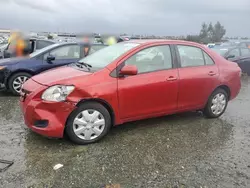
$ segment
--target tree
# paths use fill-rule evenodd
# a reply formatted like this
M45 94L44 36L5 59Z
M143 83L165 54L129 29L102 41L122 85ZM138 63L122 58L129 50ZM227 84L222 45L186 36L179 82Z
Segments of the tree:
M221 26L220 22L217 22L214 26L212 41L215 42L220 42L223 37L226 33L226 31L222 25Z
M202 24L202 28L200 32L200 33L199 37L200 35L200 41L205 44L209 43L208 32L208 27L206 23L204 23Z
M208 28L208 36L209 42L213 42L214 30L214 28L211 22L210 21Z
M201 39L199 35L188 35L186 38L187 41L190 41L200 43L201 41Z
M198 35L188 35L185 40L197 42L205 44L217 42L221 42L223 37L226 33L226 31L222 25L218 22L213 26L212 22L210 22L208 26L206 23L203 23L202 25L202 29L201 27L200 34Z
M206 23L203 23L202 26L202 30L201 28L200 35L201 39L207 38L208 34L208 27Z

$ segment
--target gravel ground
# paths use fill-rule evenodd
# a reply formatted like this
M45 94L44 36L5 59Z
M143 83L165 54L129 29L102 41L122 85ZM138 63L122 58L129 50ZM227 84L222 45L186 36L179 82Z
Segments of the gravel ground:
M25 187L40 188L48 187L61 188L77 187L82 188L98 188L110 184L119 184L121 188L148 187L152 188L191 187L206 188L215 187L229 188L242 187L250 187L250 114L249 110L250 104L250 77L242 77L242 90L235 100L231 101L225 114L220 119L205 119L200 113L192 112L136 122L123 125L113 128L107 137L98 143L85 146L78 146L73 144L66 139L50 139L37 135L26 128L23 122L18 103L18 98L12 97L5 93L0 93L0 159L13 160L14 164L4 172L0 173L0 188L21 188ZM59 163L65 165L57 171L53 170L53 166Z

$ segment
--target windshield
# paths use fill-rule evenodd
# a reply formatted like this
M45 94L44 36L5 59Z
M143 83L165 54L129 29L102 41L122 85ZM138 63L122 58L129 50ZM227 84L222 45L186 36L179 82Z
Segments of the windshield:
M213 48L211 49L218 53L222 56L224 56L228 51L228 49L224 48Z
M31 58L36 56L46 51L54 48L55 47L59 46L61 44L55 43L57 44L53 44L43 48L39 50L37 50L34 52L30 54L30 56Z
M84 58L79 61L81 63L85 63L91 66L92 67L99 68L103 68L125 53L131 49L139 45L138 43L130 43L124 42L126 43L118 43L104 48Z

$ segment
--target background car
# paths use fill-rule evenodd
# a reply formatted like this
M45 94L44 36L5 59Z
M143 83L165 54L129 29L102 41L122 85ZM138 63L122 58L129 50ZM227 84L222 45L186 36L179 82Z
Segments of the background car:
M242 42L237 42L237 46L240 47L250 48L250 41L240 41Z
M31 77L37 74L47 70L53 68L77 62L80 59L84 57L83 43L62 43L60 44L54 44L46 47L33 53L27 58L24 57L20 58L14 58L4 59L0 61L0 86L9 90L14 94L17 95L20 93L22 84L26 81ZM102 44L93 44L90 50L90 54L106 46Z
M235 60L233 59L238 58L242 56L250 55L250 48L242 47L224 47L218 46L220 47L215 47L211 49L215 51L224 57L226 59L231 60Z
M248 56L242 56L238 58L232 59L232 61L238 64L238 65L241 69L243 73L247 73L248 76L250 76L250 55L246 55Z
M226 41L228 42L224 42L220 44L220 47L233 47L238 45L236 43L231 41Z
M0 45L0 59L4 58L4 52L7 48L8 47L8 43Z
M233 99L238 95L241 85L240 77L241 71L238 65L225 59L210 49L199 44L183 41L140 40L118 43L98 51L84 58L71 66L66 66L51 70L33 77L24 84L21 95L20 102L26 124L31 129L40 134L51 137L63 137L65 132L72 141L78 144L85 144L98 141L107 134L111 127L122 123L186 111L197 110L202 110L207 117L216 118L222 115L225 111L229 100Z
M29 46L29 52L32 53L43 48L56 43L55 41L49 40L44 40L33 38L31 38L26 40L28 40L27 44L28 42ZM13 54L11 54L11 53L8 48L9 48L9 45L7 45L5 49L3 51L3 58L9 58L13 56Z

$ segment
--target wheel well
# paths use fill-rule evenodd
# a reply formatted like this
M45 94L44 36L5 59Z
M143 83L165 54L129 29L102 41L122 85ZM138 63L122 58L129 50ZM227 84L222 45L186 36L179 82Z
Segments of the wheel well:
M76 106L78 107L83 104L89 102L96 102L102 104L108 111L111 117L111 121L113 126L115 123L115 117L113 109L109 103L101 99L84 99L80 101L79 101Z
M220 88L224 90L225 90L228 95L228 99L232 98L231 97L231 92L229 87L225 85L222 85L216 88L216 89Z
M17 70L19 71L12 72L7 78L5 82L5 85L8 90L8 83L10 78L14 75L20 73L27 73L33 76L35 74L33 72L25 70Z

